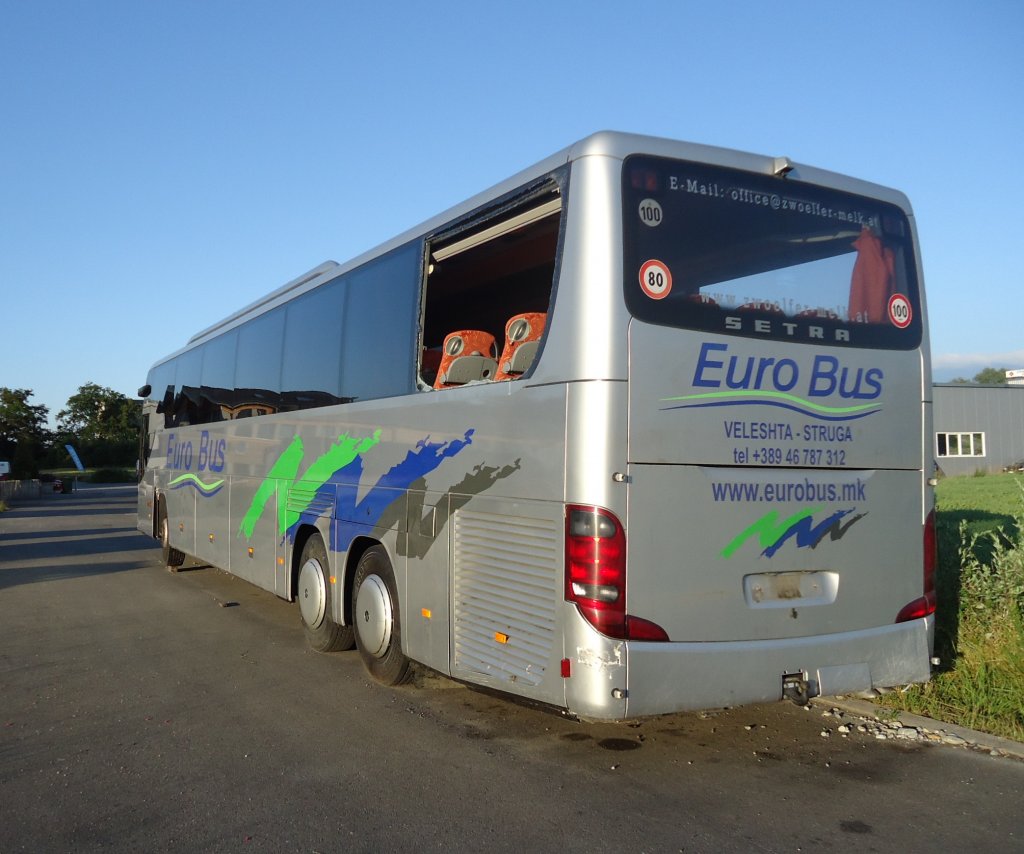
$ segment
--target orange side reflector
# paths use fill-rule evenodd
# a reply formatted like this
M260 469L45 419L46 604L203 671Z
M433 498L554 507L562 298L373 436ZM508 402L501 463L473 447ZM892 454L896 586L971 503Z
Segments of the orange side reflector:
M254 555L254 548L250 547L247 549L248 557L253 559Z
M330 582L331 584L335 584L336 582L336 577L332 575L331 577L330 575Z
M283 557L278 557L277 560L277 564L281 566L283 566L285 562Z
M503 644L507 644L509 641L509 637L507 634L500 632L495 632L494 637L497 642Z
M210 542L214 542L215 538L215 534L211 533L207 536Z
M422 616L427 619L432 619L432 611L427 608L422 608L421 611Z

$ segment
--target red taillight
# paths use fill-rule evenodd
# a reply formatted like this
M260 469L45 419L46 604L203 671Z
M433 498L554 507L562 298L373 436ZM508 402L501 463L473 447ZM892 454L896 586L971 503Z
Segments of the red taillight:
M937 603L935 585L936 557L935 513L933 509L925 519L923 541L924 548L923 565L924 595L907 604L897 615L896 622L904 622L929 616L935 612Z
M626 615L626 544L624 531L618 519L611 512L592 506L568 505L566 509L565 564L565 599L574 602L585 619L600 632L613 638L659 641L668 641L668 635L655 623Z

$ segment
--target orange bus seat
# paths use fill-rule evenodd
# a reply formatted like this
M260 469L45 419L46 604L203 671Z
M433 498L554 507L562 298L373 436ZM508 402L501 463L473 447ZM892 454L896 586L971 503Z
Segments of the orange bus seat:
M478 330L459 330L448 334L444 340L441 359L434 385L435 389L447 388L480 380L490 380L494 378L497 369L496 354L496 344L494 336L487 332Z
M539 347L539 342L546 324L546 313L536 312L528 312L515 315L507 321L505 329L505 342L495 380L499 381L512 379L525 373L532 364Z

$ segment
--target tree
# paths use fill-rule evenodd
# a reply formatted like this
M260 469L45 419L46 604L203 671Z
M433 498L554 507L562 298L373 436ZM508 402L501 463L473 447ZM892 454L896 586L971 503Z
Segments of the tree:
M30 477L36 474L36 454L46 446L49 440L49 432L47 428L48 406L30 404L28 399L34 395L32 390L0 387L0 458L13 460L12 473L15 477Z
M977 373L973 378L973 382L981 384L1006 384L1006 369L1002 368L998 368L986 367Z
M971 379L960 377L953 378L950 382L954 384L968 384L972 383L981 384L1006 384L1005 368L998 368L986 367L980 371Z
M114 390L90 382L81 386L76 394L68 399L66 408L58 412L58 431L74 436L79 442L92 443L100 442L111 444L133 442L138 433L139 403Z

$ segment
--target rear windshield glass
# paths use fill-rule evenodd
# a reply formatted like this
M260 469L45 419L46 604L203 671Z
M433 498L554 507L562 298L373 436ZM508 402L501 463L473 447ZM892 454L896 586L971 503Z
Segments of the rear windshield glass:
M634 316L651 323L732 334L844 346L913 349L921 342L921 316L910 226L902 210L888 203L775 177L664 158L634 156L627 159L623 170L624 274L626 303Z

